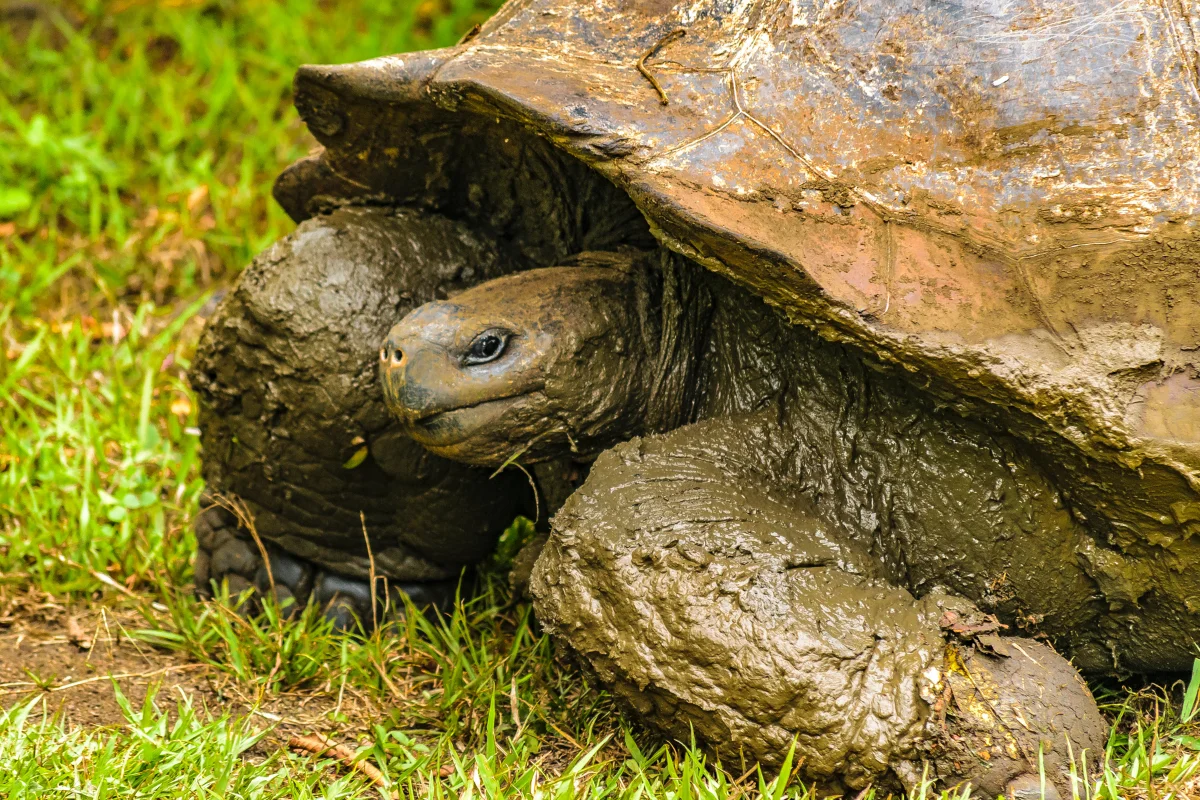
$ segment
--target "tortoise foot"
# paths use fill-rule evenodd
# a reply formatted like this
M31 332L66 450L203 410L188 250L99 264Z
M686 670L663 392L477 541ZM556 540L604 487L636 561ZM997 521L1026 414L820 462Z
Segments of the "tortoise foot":
M966 777L977 791L988 797L1002 794L1011 800L1053 800L1070 795L1071 759L1094 763L1104 750L1108 729L1090 692L1070 662L1043 643L1031 639L987 636L988 649L949 644L943 673L949 703L941 712L948 717L947 744L938 761L945 772Z
M194 582L196 594L203 599L212 599L223 586L230 598L245 597L238 609L247 613L254 613L258 604L245 593L256 589L256 576L264 562L249 534L238 526L235 516L228 510L215 504L207 494L201 498L200 510L192 522L197 542L197 552L194 568Z
M373 604L369 581L320 570L317 574L310 600L321 607L326 617L332 620L336 629L345 630L357 627L370 630L387 619L403 615L405 606L401 595L407 597L416 609L424 611L447 610L453 606L458 581L403 582L393 583L379 578Z
M1009 783L1004 796L1007 800L1061 800L1061 795L1052 783L1043 781L1038 774L1025 774L1013 780Z
M288 553L270 543L263 543L268 558L265 563L257 544L229 510L215 504L206 495L194 523L198 549L194 573L195 591L200 598L211 599L223 589L228 597L236 599L238 612L249 617L262 612L262 596L272 596L285 619L295 618L308 603L316 603L339 631L358 627L369 630L389 616L403 613L404 605L401 595L406 596L419 609L446 609L453 605L457 584L455 580L394 583L380 576L373 605L369 579L350 577L326 570L307 560Z

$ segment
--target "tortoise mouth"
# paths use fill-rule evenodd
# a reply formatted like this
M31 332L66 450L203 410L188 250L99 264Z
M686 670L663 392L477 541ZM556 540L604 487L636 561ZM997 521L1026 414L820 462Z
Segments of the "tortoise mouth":
M461 406L433 411L410 422L410 436L417 442L428 447L448 447L459 444L469 439L483 427L491 425L507 411L519 403L529 393L523 393Z

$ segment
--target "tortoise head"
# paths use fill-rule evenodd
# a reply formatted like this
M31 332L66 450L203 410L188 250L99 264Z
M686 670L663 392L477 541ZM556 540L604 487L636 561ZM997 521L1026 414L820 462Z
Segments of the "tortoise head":
M380 352L381 375L386 403L414 440L440 456L478 465L499 466L511 458L527 463L571 454L583 460L640 432L644 417L647 355L658 347L653 326L646 326L646 273L619 254L589 254L576 265L533 269L486 282L448 300L432 302L413 310L391 330Z

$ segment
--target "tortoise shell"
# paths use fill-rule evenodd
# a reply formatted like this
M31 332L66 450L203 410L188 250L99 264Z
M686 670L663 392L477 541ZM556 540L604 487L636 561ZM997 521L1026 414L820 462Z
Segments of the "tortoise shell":
M1200 14L1190 0L1016 0L704 0L513 0L456 47L337 66L303 66L295 79L296 106L324 149L290 167L276 183L276 198L297 221L338 204L378 202L426 207L471 222L527 266L542 266L578 249L658 242L743 285L828 339L846 342L970 414L986 417L1052 453L1066 484L1105 507L1114 530L1161 528L1169 536L1200 531Z

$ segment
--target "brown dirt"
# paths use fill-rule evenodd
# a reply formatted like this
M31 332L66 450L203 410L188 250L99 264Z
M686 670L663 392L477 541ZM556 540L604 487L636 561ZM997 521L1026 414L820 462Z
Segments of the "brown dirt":
M198 701L215 700L219 694L213 685L214 669L133 641L128 632L143 625L128 611L102 608L80 610L70 609L47 597L28 594L9 599L0 622L4 630L0 637L0 704L7 708L38 693L45 695L47 713L62 713L69 724L91 726L119 724L125 720L113 691L114 680L135 706L141 704L151 683L161 683L165 692L175 696L181 690Z
M116 683L135 709L140 707L149 688L157 686L160 708L168 709L185 696L206 716L215 717L227 712L240 716L254 715L262 725L276 728L258 748L269 750L283 745L290 736L320 731L342 741L353 740L379 716L379 708L370 699L346 688L339 703L339 686L321 686L301 692L277 692L265 696L215 666L190 660L185 654L158 649L132 638L131 632L148 626L146 620L133 608L98 605L71 608L48 596L30 592L13 596L0 591L0 708L7 708L41 693L47 715L61 714L68 725L86 727L119 726L126 722L113 690ZM330 719L338 709L347 721L337 724Z

